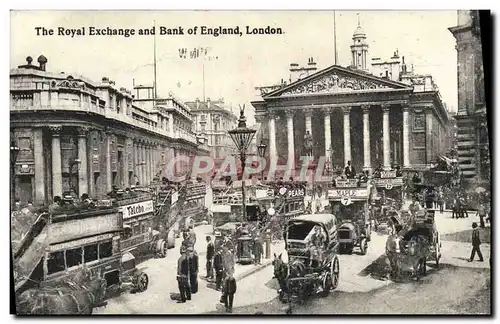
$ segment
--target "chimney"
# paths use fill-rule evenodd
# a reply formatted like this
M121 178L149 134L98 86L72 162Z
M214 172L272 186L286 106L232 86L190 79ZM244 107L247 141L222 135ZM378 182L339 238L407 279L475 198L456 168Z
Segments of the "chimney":
M301 69L299 68L299 64L295 63L291 63L290 66L290 70L289 68L290 74L290 83L294 82L298 80Z
M40 55L37 60L40 66L40 70L45 71L46 71L46 63L48 62L47 58L43 55Z
M200 103L199 97L198 99L197 97L195 103L196 101L196 109L199 109Z
M206 101L207 109L210 109L211 103L211 102L210 98L207 98Z
M309 73L307 74L309 75L315 73L317 71L316 62L315 63L313 57L310 57L308 60L308 64L307 69Z
M403 55L402 57L402 73L405 74L407 73L407 67L405 63L405 59Z

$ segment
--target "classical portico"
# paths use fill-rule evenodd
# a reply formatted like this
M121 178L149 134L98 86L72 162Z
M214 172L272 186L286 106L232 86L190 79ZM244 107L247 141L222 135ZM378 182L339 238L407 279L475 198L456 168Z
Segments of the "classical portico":
M333 166L344 167L350 160L357 171L366 170L371 171L377 165L389 170L395 164L407 169L429 164L436 148L425 143L423 147L411 143L412 134L421 130L412 126L414 120L413 115L424 116L425 130L434 133L432 120L436 120L441 127L445 118L434 108L433 95L414 95L412 85L377 77L354 69L332 66L295 82L267 91L261 88L262 100L251 103L255 107L256 119L261 122L260 137L268 141L270 159L275 161L292 160L298 165L299 157L304 154L304 137L307 132L312 135L314 146L313 154L316 160L322 156L328 156Z

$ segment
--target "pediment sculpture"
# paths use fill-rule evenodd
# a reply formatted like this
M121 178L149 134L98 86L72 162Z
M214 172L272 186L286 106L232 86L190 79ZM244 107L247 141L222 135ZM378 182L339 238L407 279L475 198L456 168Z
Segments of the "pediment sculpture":
M391 89L388 86L371 81L358 79L352 77L335 74L329 74L316 79L283 92L282 95L291 95L298 94L315 93L319 94L323 93L346 92L356 91L360 90Z

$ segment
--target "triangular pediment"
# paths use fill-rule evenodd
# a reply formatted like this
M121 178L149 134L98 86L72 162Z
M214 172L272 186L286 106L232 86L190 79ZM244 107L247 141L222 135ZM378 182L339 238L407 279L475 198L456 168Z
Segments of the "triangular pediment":
M387 91L401 89L411 89L411 86L400 82L393 81L378 77L362 72L336 66L332 66L323 70L299 80L277 90L267 93L262 97L297 96L308 94L326 94L349 93L363 92L377 90Z

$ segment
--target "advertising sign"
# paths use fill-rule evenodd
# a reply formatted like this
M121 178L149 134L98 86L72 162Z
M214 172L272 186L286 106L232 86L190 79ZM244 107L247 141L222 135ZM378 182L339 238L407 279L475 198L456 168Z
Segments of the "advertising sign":
M132 217L142 215L148 213L152 213L154 210L153 205L153 201L151 200L150 200L125 206L121 208L123 212L123 219L131 218Z
M332 189L328 190L328 197L331 198L336 198L340 199L345 198L363 198L367 197L368 193L367 189L365 188L361 188L359 189Z
M356 179L338 179L336 180L335 181L336 187L353 188L358 187L358 180Z
M375 183L377 187L383 187L389 190L396 186L402 186L403 184L403 179L401 178L382 178L380 179L375 179Z
M200 184L198 185L188 185L186 189L187 197L186 199L188 200L200 198L204 197L206 193L206 185L204 184Z
M389 171L381 171L380 173L380 177L383 179L392 178L396 178L396 172L395 170L391 170Z

